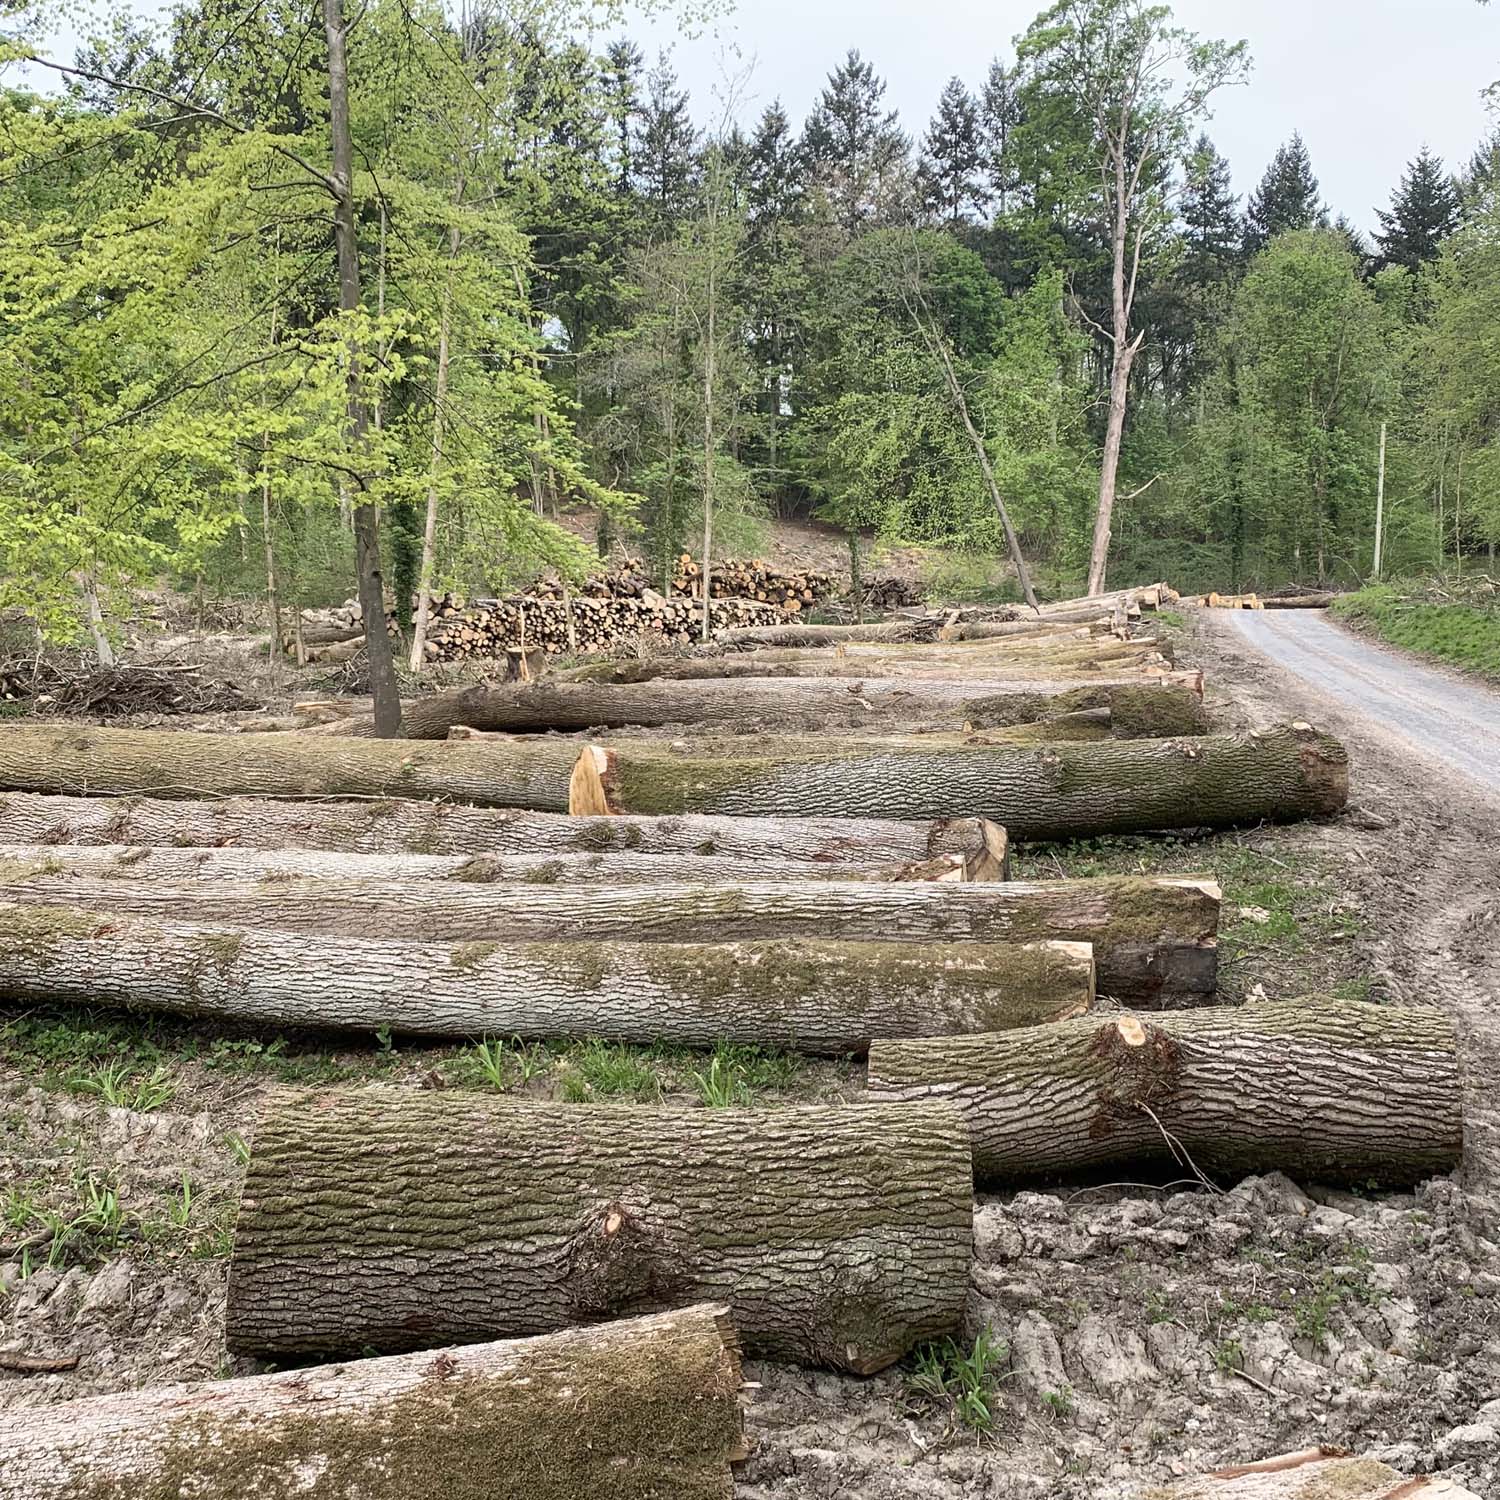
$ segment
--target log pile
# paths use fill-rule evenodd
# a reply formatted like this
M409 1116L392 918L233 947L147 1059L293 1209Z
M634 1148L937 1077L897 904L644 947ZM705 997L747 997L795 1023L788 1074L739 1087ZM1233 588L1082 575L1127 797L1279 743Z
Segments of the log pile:
M772 604L788 614L796 614L831 594L836 586L832 574L817 570L781 570L758 558L750 560L727 560L713 564L710 576L709 593L711 599L749 600ZM673 593L702 599L703 571L701 563L685 552L679 558L673 581Z
M924 591L919 585L909 580L891 576L879 576L866 580L861 599L863 608L880 612L892 612L901 609L919 607L926 601Z
M105 1494L139 1500L172 1500L190 1493L230 1500L292 1494L312 1500L415 1500L471 1494L476 1473L489 1500L578 1500L579 1496L729 1500L734 1490L731 1463L745 1457L739 1348L725 1307L697 1306L529 1339L477 1344L258 1376L132 1391L40 1407L0 1426L0 1500L72 1500Z

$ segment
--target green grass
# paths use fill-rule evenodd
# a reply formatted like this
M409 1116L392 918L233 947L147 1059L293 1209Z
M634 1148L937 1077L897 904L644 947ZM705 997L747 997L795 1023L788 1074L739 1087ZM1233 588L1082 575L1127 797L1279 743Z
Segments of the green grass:
M1336 600L1331 609L1336 615L1392 644L1495 680L1500 680L1500 591L1455 586L1453 592L1464 594L1462 598L1443 598L1444 590L1435 585L1413 586L1375 585Z
M981 1436L992 1433L998 1418L998 1383L1010 1373L1001 1369L1009 1355L1006 1345L994 1343L987 1330L980 1331L972 1347L964 1347L951 1338L922 1345L913 1355L913 1368L906 1381L909 1390L930 1402L947 1408L956 1423Z

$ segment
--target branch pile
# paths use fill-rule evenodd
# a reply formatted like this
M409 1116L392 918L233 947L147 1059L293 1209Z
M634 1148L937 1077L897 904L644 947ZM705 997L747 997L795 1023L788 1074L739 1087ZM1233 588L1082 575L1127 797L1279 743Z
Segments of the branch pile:
M82 661L64 662L52 657L34 657L0 662L0 702L25 704L36 715L87 715L104 718L149 714L166 715L230 712L256 708L260 705L231 682L206 676L200 664L169 662L146 664L121 663L105 669Z

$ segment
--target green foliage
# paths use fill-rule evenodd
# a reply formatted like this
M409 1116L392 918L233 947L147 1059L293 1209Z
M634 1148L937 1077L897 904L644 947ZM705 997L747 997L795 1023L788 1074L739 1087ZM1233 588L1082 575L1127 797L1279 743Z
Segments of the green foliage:
M971 1347L964 1347L951 1338L921 1346L913 1355L914 1369L907 1379L908 1389L946 1407L959 1424L981 1437L991 1434L998 1420L998 1383L1010 1373L1003 1370L1009 1352L1006 1346L994 1342L987 1329L980 1331Z
M1428 655L1444 662L1500 681L1500 595L1492 586L1483 594L1476 592L1473 601L1431 602L1423 598L1420 590L1379 584L1338 598L1333 607L1334 613L1398 646Z

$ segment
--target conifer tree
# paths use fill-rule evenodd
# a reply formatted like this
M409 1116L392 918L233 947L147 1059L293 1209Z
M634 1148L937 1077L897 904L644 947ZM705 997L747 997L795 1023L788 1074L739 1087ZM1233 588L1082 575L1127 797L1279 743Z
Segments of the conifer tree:
M1229 278L1241 262L1244 228L1237 195L1232 191L1230 166L1206 133L1200 133L1185 167L1180 208L1183 246L1182 279L1194 287L1212 287Z
M920 172L925 208L954 227L964 221L969 211L983 212L989 197L983 170L985 153L979 104L958 77L951 78L943 90L937 110L926 132Z
M1319 182L1313 172L1309 154L1300 134L1296 132L1289 142L1279 148L1248 205L1245 241L1248 253L1255 254L1278 235L1287 231L1326 227L1329 221L1327 210L1320 200Z
M647 76L647 94L640 111L635 137L633 168L638 192L656 214L659 226L671 225L683 217L688 210L693 177L697 133L689 114L689 97L664 53Z
M991 61L982 99L983 161L990 200L1001 217L1012 208L1020 183L1011 150L1012 134L1021 121L1018 69L1008 67L997 57Z
M639 107L639 87L644 58L640 48L627 38L618 38L609 43L604 56L603 79L608 114L616 142L616 191L622 194L628 191L632 167L632 131Z
M1425 147L1407 166L1392 197L1391 209L1376 211L1382 227L1376 236L1379 268L1397 265L1415 271L1436 259L1442 242L1457 228L1461 198L1457 184L1444 169L1442 161Z
M909 143L899 126L897 112L882 109L886 85L855 48L850 50L842 64L828 75L828 83L804 128L803 148L813 174L826 197L836 220L852 234L862 225L887 219L904 183Z

